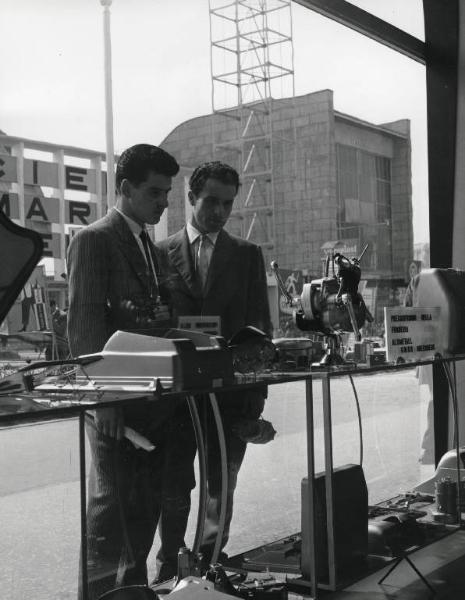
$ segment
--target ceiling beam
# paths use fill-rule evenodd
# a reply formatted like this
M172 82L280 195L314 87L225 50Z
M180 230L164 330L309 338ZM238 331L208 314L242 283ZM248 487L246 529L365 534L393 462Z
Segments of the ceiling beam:
M345 0L292 0L295 2L311 10L342 24L419 62L425 65L426 59L426 47L424 42L400 29Z

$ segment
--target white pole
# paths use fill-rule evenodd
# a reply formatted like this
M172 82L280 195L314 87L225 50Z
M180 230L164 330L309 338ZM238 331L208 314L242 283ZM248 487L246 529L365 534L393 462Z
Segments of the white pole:
M105 90L105 111L106 133L106 152L107 174L107 203L109 209L115 205L114 149L113 132L113 116L112 93L112 74L111 51L110 7L113 0L100 0L101 5L104 7L103 14L104 52Z

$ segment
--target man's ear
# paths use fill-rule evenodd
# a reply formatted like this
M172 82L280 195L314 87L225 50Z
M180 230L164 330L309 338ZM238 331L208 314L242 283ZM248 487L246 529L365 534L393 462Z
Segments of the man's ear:
M129 180L127 179L123 179L120 184L121 196L128 198L132 197L131 196L131 190L132 186Z
M188 195L189 203L193 206L195 206L196 200L196 198L194 194L191 190L188 191Z

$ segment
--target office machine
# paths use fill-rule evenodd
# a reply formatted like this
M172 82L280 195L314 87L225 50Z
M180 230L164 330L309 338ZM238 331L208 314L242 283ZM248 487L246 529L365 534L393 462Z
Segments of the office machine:
M84 373L76 378L76 383L92 382L92 386L102 386L106 389L130 391L161 390L181 391L187 389L191 390L220 387L234 383L234 376L232 354L224 338L196 332L173 329L157 329L142 333L136 332L117 331L110 338L101 352L96 355L89 355L82 358L101 357L82 369Z

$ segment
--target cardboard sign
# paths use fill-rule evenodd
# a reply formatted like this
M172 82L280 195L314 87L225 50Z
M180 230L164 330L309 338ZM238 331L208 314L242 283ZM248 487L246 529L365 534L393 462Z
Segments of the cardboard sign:
M178 321L178 328L190 331L194 331L214 335L221 335L220 330L220 316L209 316L199 315L197 316L179 316Z
M414 361L434 358L436 354L443 354L443 348L439 346L439 323L440 307L423 308L411 307L384 307L387 362L396 362L400 359L407 361Z

